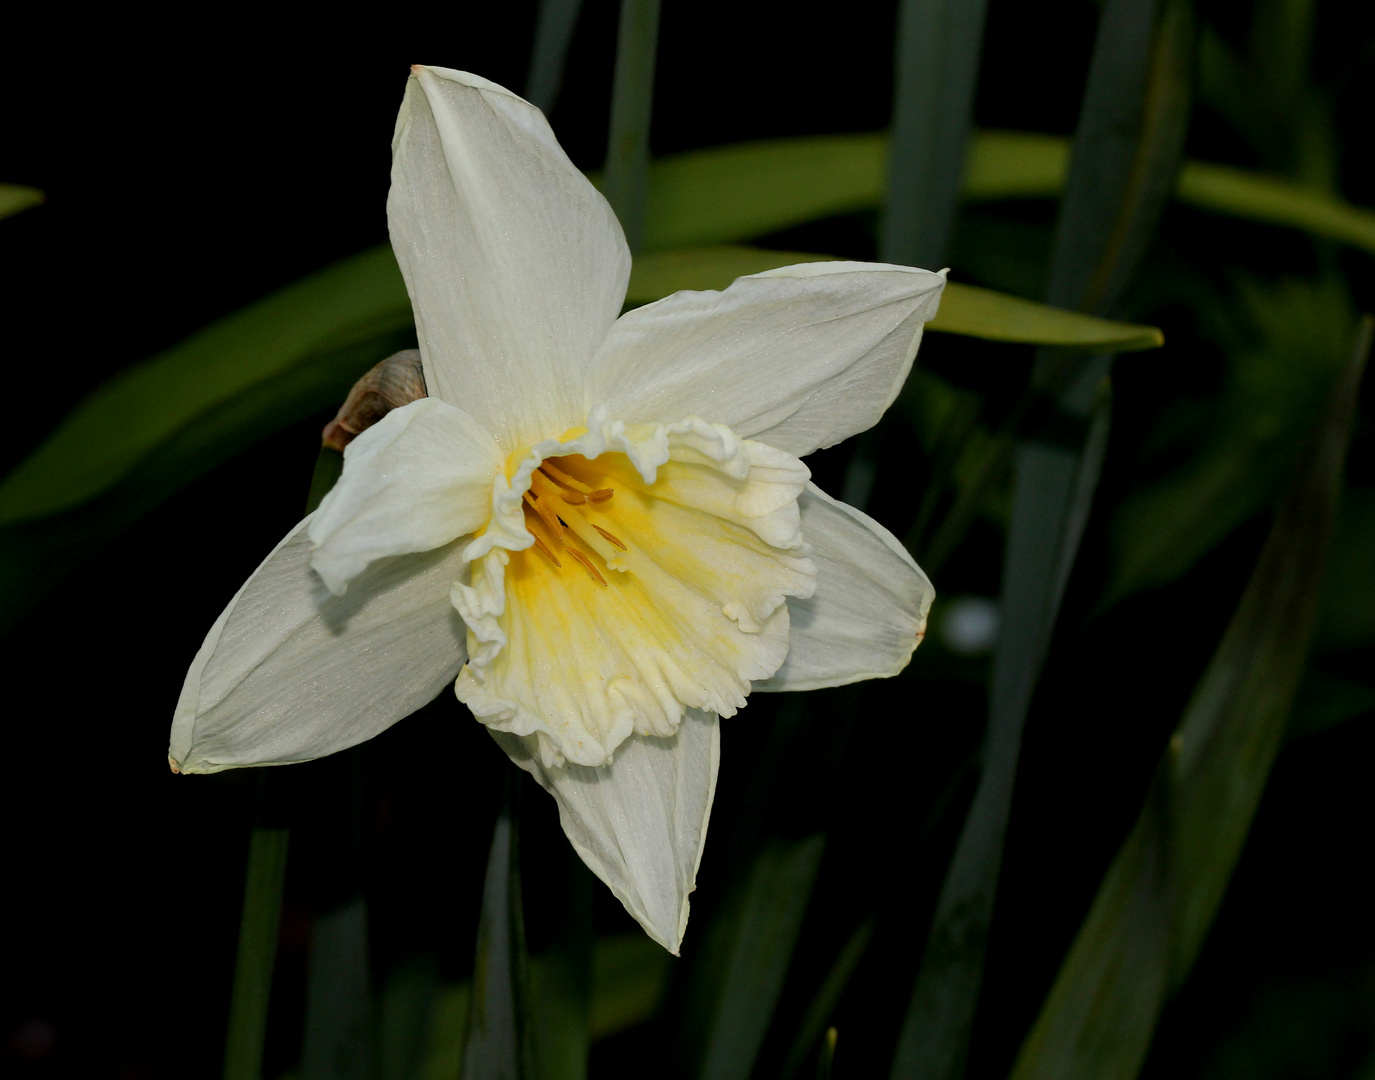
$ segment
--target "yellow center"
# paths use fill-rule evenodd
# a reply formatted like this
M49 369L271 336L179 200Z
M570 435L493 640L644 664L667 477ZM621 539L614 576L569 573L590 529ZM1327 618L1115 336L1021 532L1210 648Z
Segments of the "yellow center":
M458 696L490 727L520 735L537 735L545 764L605 765L616 746L633 733L667 738L675 733L685 708L731 715L743 704L752 682L773 675L788 652L787 596L810 596L814 571L801 548L795 501L807 474L796 460L700 425L685 433L671 432L670 453L648 482L627 453L609 449L594 457L566 453L539 461L522 496L523 524L534 542L526 548L495 547L474 563L469 585L456 586L460 611L469 624L469 662L455 683ZM527 467L527 451L507 459L508 478Z
M526 527L534 538L536 548L556 570L564 569L564 559L574 560L598 583L605 586L608 582L596 564L606 562L604 551L607 544L622 552L628 550L625 542L594 519L608 510L615 492L604 473L595 469L594 463L579 455L546 459L533 475L530 489L524 494L524 514Z

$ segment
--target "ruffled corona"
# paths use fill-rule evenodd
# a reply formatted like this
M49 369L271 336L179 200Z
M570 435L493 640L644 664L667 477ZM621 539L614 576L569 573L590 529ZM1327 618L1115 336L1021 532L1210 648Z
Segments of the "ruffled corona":
M802 537L797 502L810 473L796 457L692 417L677 424L624 425L595 412L586 426L514 456L494 484L492 520L468 548L470 582L453 586L452 601L468 627L469 662L456 681L456 694L487 726L532 739L544 764L603 765L630 734L669 736L676 732L686 708L730 716L744 704L752 682L770 677L782 665L789 648L788 597L807 598L813 593L815 572Z

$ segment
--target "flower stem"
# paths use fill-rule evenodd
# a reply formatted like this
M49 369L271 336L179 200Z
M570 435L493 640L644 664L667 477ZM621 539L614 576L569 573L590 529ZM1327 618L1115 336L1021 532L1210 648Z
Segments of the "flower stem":
M647 180L649 165L649 140L660 8L660 0L622 0L614 77L604 192L622 224L631 253L637 253L643 247Z

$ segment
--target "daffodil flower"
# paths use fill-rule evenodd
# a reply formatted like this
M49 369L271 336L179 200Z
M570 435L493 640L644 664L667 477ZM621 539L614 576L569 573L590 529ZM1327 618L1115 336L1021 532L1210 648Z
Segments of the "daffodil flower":
M632 260L611 208L564 154L539 110L500 86L461 71L414 68L396 127L388 222L413 303L428 396L391 412L347 446L340 483L264 560L213 626L187 676L171 730L172 767L190 773L314 759L366 740L431 700L447 685L557 800L564 829L580 855L657 942L678 951L715 788L722 718L742 708L751 690L802 690L897 674L921 638L932 593L926 577L888 529L814 487L800 457L873 426L898 393L945 282L941 275L906 267L843 262L796 265L740 279L723 292L683 292L621 315Z

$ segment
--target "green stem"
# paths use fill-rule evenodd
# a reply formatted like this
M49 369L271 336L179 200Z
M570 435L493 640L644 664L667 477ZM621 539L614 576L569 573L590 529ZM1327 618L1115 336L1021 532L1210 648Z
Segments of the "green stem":
M971 120L986 6L985 0L903 0L900 8L896 52L893 127L889 164L889 188L882 242L883 258L889 262L936 268L944 264L957 210Z
M660 0L622 0L617 47L604 192L620 221L631 251L638 252L643 248L647 180L649 167L649 140L660 7Z
M250 839L243 908L230 1010L223 1075L225 1080L260 1080L269 1001L279 927L289 834L287 829L255 827Z

